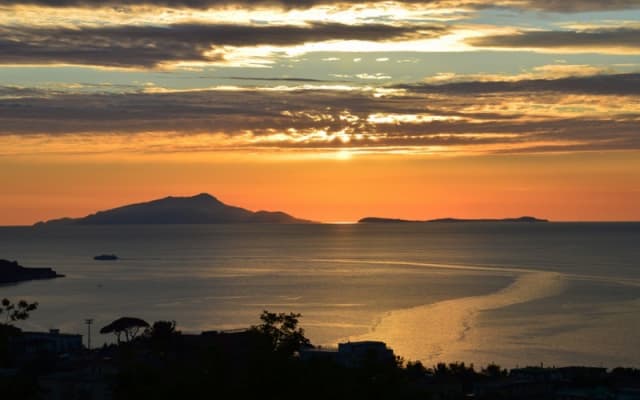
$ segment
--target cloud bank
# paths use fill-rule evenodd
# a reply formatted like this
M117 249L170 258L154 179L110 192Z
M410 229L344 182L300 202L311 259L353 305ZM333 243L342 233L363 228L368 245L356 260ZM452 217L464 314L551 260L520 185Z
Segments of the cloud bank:
M264 45L283 46L332 40L357 40L378 41L395 40L414 36L429 37L443 34L445 29L437 26L405 27L381 24L351 25L335 23L316 23L305 26L269 26L218 24L178 24L159 27L149 26L126 26L66 28L62 27L40 28L19 27L0 27L0 64L78 64L114 67L128 67L151 68L163 63L186 61L216 62L224 60L224 46L247 47Z
M640 137L637 132L640 115L640 73L545 80L527 80L515 82L471 82L440 85L407 85L384 91L366 89L334 90L301 87L240 89L232 88L213 90L91 94L60 91L8 88L0 88L0 136L22 138L41 136L62 138L77 134L79 138L126 137L154 134L162 138L162 147L149 140L134 151L210 151L248 149L296 149L314 150L348 148L380 152L403 150L419 152L436 148L445 152L465 148L471 151L506 152L536 151L619 150L640 149Z
M302 9L322 5L357 5L363 2L355 0L233 0L229 1L221 0L3 0L3 5L35 5L47 7L89 7L150 6L173 8L186 8L203 9L235 6L248 8L255 7L279 7L287 9ZM542 11L565 12L574 12L619 10L640 8L638 2L634 0L534 0L499 0L495 1L483 0L396 0L397 3L445 8L452 7L475 7L479 8L494 7L509 7ZM380 1L372 1L371 3L382 2Z
M517 92L528 93L549 92L581 94L606 95L640 95L640 74L625 74L599 75L574 77L567 77L559 79L527 79L515 81L474 81L439 84L419 84L399 85L395 87L407 89L414 92L431 93L455 93L461 95L470 95L486 93L502 93Z
M603 28L579 31L522 31L516 34L502 35L489 35L470 39L466 42L477 47L524 48L530 48L551 50L555 49L578 50L589 50L605 52L616 52L625 51L635 53L640 52L640 28L620 28L616 29Z

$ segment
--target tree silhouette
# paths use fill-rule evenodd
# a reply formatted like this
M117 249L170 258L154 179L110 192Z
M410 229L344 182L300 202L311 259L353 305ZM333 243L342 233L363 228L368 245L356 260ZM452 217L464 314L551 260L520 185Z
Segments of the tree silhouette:
M29 317L29 313L37 309L38 302L30 303L24 300L20 300L17 304L13 303L5 297L0 303L0 315L5 313L5 319L4 323L0 322L0 367L3 367L7 365L9 361L9 341L11 337L19 335L22 331L12 324L17 321L25 320Z
M20 300L17 304L13 303L8 299L4 298L0 304L0 314L5 314L5 324L8 325L13 322L21 320L25 320L29 317L29 313L37 309L38 305L38 302L30 303L24 300Z
M117 343L120 344L122 334L124 334L126 342L129 342L136 337L140 329L149 327L149 324L145 321L141 319L132 317L122 317L112 322L101 329L99 333L103 334L114 333L117 339Z
M492 378L504 377L508 375L508 371L505 369L503 369L498 365L494 363L490 363L492 364L488 364L485 368L482 368L481 373Z
M150 345L152 350L160 354L164 354L169 351L169 350L181 333L180 331L176 331L176 321L155 321L151 327L145 329L144 336Z
M165 338L170 337L176 334L180 334L181 333L176 331L176 321L155 321L153 325L145 330L145 336L153 338Z
M309 339L304 336L304 329L298 327L299 319L302 314L294 313L274 313L264 310L260 316L262 324L254 326L251 329L260 333L269 338L273 351L289 356L304 346L311 346Z

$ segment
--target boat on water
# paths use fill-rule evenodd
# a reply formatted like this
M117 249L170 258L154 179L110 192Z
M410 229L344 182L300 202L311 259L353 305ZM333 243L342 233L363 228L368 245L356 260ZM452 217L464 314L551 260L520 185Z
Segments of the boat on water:
M116 255L112 254L101 254L103 255L98 255L94 257L94 260L102 261L106 261L117 260L119 259Z

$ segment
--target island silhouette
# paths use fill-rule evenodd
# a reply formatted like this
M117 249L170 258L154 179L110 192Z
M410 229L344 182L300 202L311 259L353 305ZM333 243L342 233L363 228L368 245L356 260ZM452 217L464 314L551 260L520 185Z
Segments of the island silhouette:
M98 212L81 218L61 218L35 224L36 226L51 225L105 225L128 224L222 224L245 223L294 224L312 223L311 221L296 218L281 211L259 211L255 212L242 208L225 204L213 196L207 193L202 193L191 197L168 197L147 202L133 204Z
M448 218L443 218L427 220L409 220L393 218L370 217L366 217L359 220L358 223L362 224L367 223L447 223L470 222L512 222L531 223L550 222L546 219L541 219L530 216L523 216L521 217L513 218L491 219L470 219Z
M171 196L146 202L132 204L97 212L81 218L62 218L38 222L34 226L107 225L144 224L217 224L255 223L268 224L311 224L320 222L297 218L282 211L252 211L239 207L226 204L208 193L203 193L188 197L177 197ZM471 219L443 218L427 220L410 220L394 218L366 217L356 221L360 224L371 223L417 223L440 222L444 223L467 222L516 222L523 223L548 222L548 220L529 216L524 216L516 218L492 219Z
M28 268L21 265L16 261L12 261L0 259L0 284L7 284L33 280L51 279L55 278L64 277L64 275L59 274L51 268Z

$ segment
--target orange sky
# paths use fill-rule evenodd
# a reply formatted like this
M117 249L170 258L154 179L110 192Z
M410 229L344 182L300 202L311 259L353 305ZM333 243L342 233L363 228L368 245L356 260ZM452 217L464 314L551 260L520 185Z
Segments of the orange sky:
M470 218L530 215L557 220L640 220L640 159L637 152L593 153L571 154L517 155L438 158L426 156L356 156L348 160L284 159L248 155L226 159L221 155L201 156L196 162L181 157L158 159L141 156L135 159L125 160L91 157L23 159L19 157L0 159L0 225L31 224L40 220L69 216L78 217L95 211L171 195L191 195L203 192L211 193L226 203L252 209L282 210L296 216L325 222L354 221L365 216L377 216L422 219L450 216Z
M368 1L325 0L320 2L151 0L11 1L0 4L0 37L10 42L0 57L0 225L26 224L67 216L75 217L135 202L207 192L230 204L252 209L282 210L298 217L327 222L355 221L364 216L428 219L441 217L494 218L529 215L556 220L640 220L640 41L629 39L640 35L640 7L632 1L562 0Z

